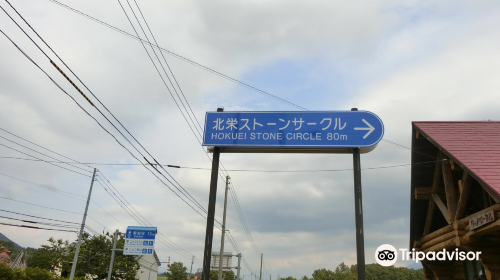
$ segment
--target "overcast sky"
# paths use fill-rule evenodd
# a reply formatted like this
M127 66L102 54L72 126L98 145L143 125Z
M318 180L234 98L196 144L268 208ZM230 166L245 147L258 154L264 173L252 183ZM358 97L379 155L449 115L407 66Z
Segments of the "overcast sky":
M500 32L500 5L497 1L368 1L361 4L343 1L137 1L159 45L169 51L266 92L310 110L349 110L354 107L376 113L386 125L384 139L373 152L362 155L362 174L366 261L373 264L375 249L385 242L404 249L409 245L410 150L412 121L499 120ZM171 95L140 42L47 0L10 1L31 25L153 157L161 163L187 167L210 168L212 164L186 121L195 118L203 125L205 113L221 106L227 111L293 111L299 109L229 80L164 52L165 57L194 115L183 117L172 96L185 111L175 92ZM356 260L354 224L353 173L348 171L276 173L229 171L245 220L258 248L252 248L231 197L228 202L227 226L251 269L258 273L262 251L265 265L264 277L311 275L314 270L324 268L333 270L339 263L354 264ZM157 241L156 249L161 261L181 261L189 268L191 253L197 258L193 271L201 267L206 221L143 166L79 165L60 165L83 174L78 174L47 163L8 158L0 158L0 209L42 217L80 223L90 183L91 170L95 167L144 218L185 252L180 253ZM5 157L50 159L35 150L64 161L68 160L7 133L11 133L77 161L91 163L138 163L130 153L120 145L16 48L5 36L0 35L0 156ZM227 170L291 170L352 169L352 155L269 154L221 154L221 160ZM137 157L145 161L127 142L57 71L43 54L5 14L0 12L0 28L86 110ZM97 232L120 230L139 225L99 183L95 183L89 213L88 225ZM131 34L135 33L118 1L68 0L65 4ZM207 209L210 171L205 169L169 168L168 172L194 199ZM74 233L44 231L0 225L1 232L22 246L39 247L51 236L71 240L77 238ZM2 6L65 72L69 72L50 50L27 27L5 1ZM216 218L221 222L224 184L219 179ZM111 116L72 75L73 80L106 116ZM142 32L125 0L120 0L137 31ZM213 251L219 251L220 230L215 229ZM43 221L2 211L0 216ZM13 201L5 198L78 213L68 213ZM171 88L153 52L148 50L167 84ZM17 221L0 218L2 223L21 224ZM249 279L250 271L243 265L242 274ZM229 242L225 251L237 252ZM56 191L30 184L25 181L52 188Z

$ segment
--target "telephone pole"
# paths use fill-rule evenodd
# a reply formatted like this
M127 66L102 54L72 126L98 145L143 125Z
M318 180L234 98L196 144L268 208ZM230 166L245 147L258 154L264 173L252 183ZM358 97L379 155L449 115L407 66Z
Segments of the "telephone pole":
M192 257L192 261L190 271L189 278L187 279L191 279L192 272L192 268L194 261L194 254Z
M94 168L92 179L88 196L81 226L77 244L75 249L75 253L72 265L72 267L70 275L69 280L73 280L75 275L76 269L79 253L80 245L81 247L82 238L84 231L85 224L90 200L94 181L95 179L96 172L96 168Z
M221 239L220 254L219 265L218 276L218 280L222 280L222 276L223 258L224 245L225 231L226 216L227 200L227 196L229 185L229 181L230 177L226 175L226 180L225 197L224 204L223 217L222 230Z
M263 253L261 253L261 261L260 272L260 276L259 280L262 280L262 271L263 257Z

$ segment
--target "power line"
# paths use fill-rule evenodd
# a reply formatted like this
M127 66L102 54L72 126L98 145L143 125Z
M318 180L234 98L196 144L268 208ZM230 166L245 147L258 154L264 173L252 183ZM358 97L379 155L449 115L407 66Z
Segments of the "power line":
M55 231L68 232L72 232L77 233L77 231L75 230L65 230L59 229L43 228L34 226L20 225L4 223L0 222L0 225L3 225L17 227L27 228L34 229L44 230Z
M9 134L25 141L33 145L48 151L53 153L62 157L78 163L81 164L75 160L65 156L52 150L46 148L37 144L22 137L13 133L2 128L0 128L0 130L1 130ZM88 167L92 169L94 168L86 164L87 168Z
M142 39L138 36L136 36L100 20L66 5L55 0L48 0L58 5L94 21L127 36L142 42L148 44L152 47L156 48L162 52L166 52L166 53L191 64L202 69L212 73L225 79L238 84L252 90L281 102L297 108L299 109L308 111L308 109L293 103L270 93L238 80L194 61L161 47L158 45L152 44Z
M73 193L60 190L50 187L38 184L25 180L9 175L0 172L0 175L29 184L47 190L75 199L82 201L84 201L84 200L75 197L73 196L83 197L85 197L74 193Z
M89 113L70 95L56 82L37 64L16 44L1 30L0 30L16 47L22 53L34 64L60 89L74 101L83 111L98 123L100 127L104 130L120 145L132 155L136 160L140 162L140 160L128 149L112 134L108 130L102 126L102 124ZM199 214L206 219L206 217L204 216L195 209L178 194L171 188L152 171L143 164L143 166L162 182L168 188L189 206ZM120 130L116 128L116 126L110 122L108 118L106 118L100 110L96 108L115 128L136 150L140 153L134 145L122 134ZM163 174L162 176L166 178Z
M118 197L113 191L113 193L126 208L130 206L133 210L133 211L129 209L131 213L135 210L136 216L140 221L142 217L143 222L144 221L146 225L151 226L153 225L147 221L135 208L132 204L129 203L123 195L119 192L117 188L115 188L107 178L101 173L101 174L105 180L105 182L101 177L100 180L111 189L112 187L121 197L126 202L124 202L120 199ZM160 231L159 232L158 234L160 239L163 238L173 246L174 246L178 249L172 248L172 249L178 251L176 250L180 250L186 253L188 255L183 255L184 253L180 254L188 258L192 256L192 254L184 249L173 242ZM115 199L115 200L120 206L120 203ZM110 195L112 194L108 192L109 196ZM137 215L141 217L140 218L138 217L137 216ZM129 215L133 216L129 213Z
M44 149L52 152L58 155L76 162L76 163L81 164L83 163L78 162L75 160L62 155L41 146L37 144L27 140L19 136L5 130L4 131L26 141L32 144ZM15 177L0 173L1 174L11 178L25 182L40 187L46 188L58 191L55 189L51 188L40 185L24 180ZM93 199L92 202L94 203L104 211L110 216L118 222L124 226L124 225L113 216L101 206L96 202ZM171 243L178 248L188 253L188 252L183 249L174 243L163 235L163 238L165 238ZM100 174L111 186L111 184L107 178L106 179L104 175L101 171ZM122 198L126 201L125 197L122 196L116 188L113 187L116 192L119 193ZM145 220L140 214L133 206L129 204L137 213L138 214ZM102 182L106 184L105 180ZM68 193L69 194L75 195L76 194ZM127 210L126 213L130 214ZM162 236L158 237L162 239ZM114 197L110 194L113 198L115 198Z
M80 224L75 222L71 222L54 219L41 217L33 215L25 214L17 212L10 211L6 210L0 209L0 211L9 213L19 215L35 218L41 219L54 221L66 223L71 224L80 225Z
M23 152L16 149L0 143L0 146L3 146L7 148L15 151L28 156L32 157L36 159L52 165L66 170L83 176L90 177L92 176L87 175L77 171L72 170L67 168L47 161L39 158L35 156L33 156ZM1 29L0 32L2 32Z
M99 102L127 132L150 156L154 159L154 158L126 128L118 120L99 100L85 85L73 72L46 42L41 37L26 21L8 1L7 2L26 23L37 35L51 50L75 76L91 93ZM113 135L107 130L92 116L72 97L65 91L42 69L26 54L4 33L5 36L28 58L41 70L64 92L73 99L74 102L91 117L110 135L138 161L142 162L128 149ZM125 139L139 154L145 158L142 154L130 141L103 113L96 107L91 103L98 111ZM169 186L162 180L151 170L144 164L142 165L147 169L175 194L189 206L203 217L206 219L204 216L195 209ZM194 200L192 196L184 194L180 189L161 173L162 177L164 178L184 195L189 200ZM41 49L17 23L16 24L32 41L39 49ZM51 59L51 63L64 75L65 75L53 62ZM186 193L188 192L177 183ZM15 23L15 20L9 15L9 16ZM76 87L69 79L65 76L73 85L75 87ZM203 207L199 208L206 212ZM166 172L169 176L173 178L168 172ZM50 61L50 58L44 53L47 57ZM200 207L199 203L195 202L195 206L197 203ZM4 11L8 16L8 14L4 9ZM79 92L83 95L81 91Z
M196 135L193 130L191 126L184 115L184 114L177 103L177 102L171 92L164 80L157 67L156 66L156 65L152 59L152 58L149 54L149 53L145 47L144 44L142 44L147 53L151 61L156 69L162 80L165 85L169 91L176 104L178 108L181 112L184 118L188 124L192 131L195 135L196 136ZM145 34L144 30L141 25L128 1L127 2L133 13L141 28L141 29L148 40L148 42L151 46L151 44L148 39L146 34ZM137 32L126 12L121 4L122 3L118 0L119 3L122 9L127 17L127 18L132 26L137 35L139 34ZM168 75L162 65L161 62L156 54L156 51L155 53L153 48L153 52L154 52L156 57L160 63L164 71L168 78ZM169 81L170 81L172 86L174 89L175 91L175 86L174 86L169 77ZM132 136L139 144L144 149L140 143ZM168 173L162 166L162 168L168 175ZM179 184L179 185L185 192L185 189ZM200 204L200 209L204 209ZM140 11L140 9L136 2L137 7L138 7ZM191 198L193 197L190 195L189 195L188 200L190 196ZM145 22L145 18L143 16L143 18ZM199 212L194 209L194 208L192 209L196 211L197 212ZM190 118L193 123L194 121ZM129 140L129 143L133 146L130 142ZM172 75L174 74L171 71ZM185 109L186 110L185 106L183 105ZM199 142L199 140L197 136L196 138L198 139ZM162 177L164 177L168 180L165 176ZM187 101L187 100L185 101L189 104ZM199 124L199 123L197 124L201 127ZM156 163L159 163L156 161L155 159ZM173 177L169 174L169 176ZM136 150L140 153L137 149ZM197 201L193 199L195 198L192 199L195 201ZM179 183L177 182L176 182L177 184ZM142 11L141 14L142 16ZM37 35L39 36L38 33ZM52 48L51 50L53 51ZM178 83L177 85L179 86ZM178 97L180 98L179 95ZM196 129L196 124L195 127ZM180 191L179 188L178 190ZM218 221L217 222L220 224ZM141 42L142 43L142 39ZM146 23L147 25L147 22ZM148 27L149 29L149 26ZM151 30L150 31L151 33ZM180 90L180 87L179 88ZM94 96L95 98L95 95ZM188 114L189 116L189 113ZM130 132L129 133L130 135ZM123 134L122 135L123 137ZM201 142L200 143L201 145ZM206 151L205 152L206 154ZM207 155L208 157L208 154ZM175 188L175 185L174 186ZM181 192L182 194L182 191ZM187 194L187 191L186 192ZM205 211L206 213L206 210Z
M33 149L27 147L23 145L11 140L1 136L0 137L1 138L12 143L22 147L29 150L40 154L52 159L57 160L57 159L53 157L40 152ZM70 163L66 163L69 165L73 167L90 173L91 171L82 168L78 166L76 166Z
M230 172L245 172L268 173L294 173L321 172L333 172L348 171L352 171L352 168L348 168L344 169L308 169L286 170L281 170L247 169L226 169L223 171ZM433 163L442 161L446 160L435 160L433 161L428 161L395 165L362 168L362 170L371 170L393 168L409 166L413 164L414 165ZM208 171L212 170L211 168L197 167L193 167L174 165L166 165L164 164L160 166L169 167L181 169L200 170L204 170ZM108 165L111 166L137 166L143 164L134 164L112 163L78 163L81 164ZM45 162L47 161L42 160L23 158L0 156L0 158L9 159L23 160L30 161L41 161ZM68 163L63 161L48 161L48 162L59 163Z
M62 212L64 212L78 215L82 215L81 213L60 209L44 206L32 203L26 202L21 201L5 197L1 196L0 197L0 198L16 202L20 203L34 206L44 208ZM86 216L88 217L100 225L107 229L107 228L92 217L88 215ZM109 229L108 230L109 232Z
M41 222L26 220L15 218L3 216L0 216L0 218L19 221L26 223L37 224L52 226L56 227L69 228L78 228L78 225L65 225L50 223L45 222Z

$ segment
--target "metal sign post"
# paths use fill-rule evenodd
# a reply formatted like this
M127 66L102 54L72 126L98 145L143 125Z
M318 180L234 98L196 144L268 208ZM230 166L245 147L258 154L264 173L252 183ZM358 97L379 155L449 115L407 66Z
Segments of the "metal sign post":
M365 279L365 263L364 240L363 218L362 197L361 175L360 158L360 148L353 148L353 160L354 182L355 213L356 235L357 261L358 279L363 280Z
M203 268L203 280L209 280L211 242L212 244L215 204L219 159L221 152L226 153L353 153L355 212L357 260L358 268L358 279L365 280L365 262L361 178L360 154L369 152L374 149L383 136L384 132L384 126L379 116L367 111L358 111L355 107L351 111L265 112L223 112L222 108L214 112L206 112L203 146L207 146L208 151L213 153L212 171Z
M213 151L212 164L211 179L209 197L209 202L207 212L207 218L206 235L204 253L203 257L203 261L202 280L209 280L210 270L210 265L212 248L213 234L214 221L216 198L217 190L218 174L220 154L220 147L214 147ZM218 107L217 112L221 112L224 110Z

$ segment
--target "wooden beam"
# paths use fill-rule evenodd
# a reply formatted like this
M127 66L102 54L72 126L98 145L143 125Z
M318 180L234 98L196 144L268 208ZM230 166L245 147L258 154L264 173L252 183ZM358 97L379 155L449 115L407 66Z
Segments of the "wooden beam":
M459 220L459 219L463 218L469 195L472 181L472 177L469 175L467 171L463 172L462 180L459 181L460 196L457 207L455 218L455 220Z
M465 235L465 232L463 231L453 231L446 234L440 236L421 245L421 250L424 250L428 248L432 247L437 244L445 241L457 236L461 236Z
M414 191L414 196L416 200L423 200L430 199L430 196L432 187L416 187Z
M433 200L440 210L445 218L447 220L448 224L452 224L453 222L448 210L448 209L444 204L440 197L437 194L433 193L432 196Z
M425 253L432 251L440 251L444 249L448 249L451 248L456 247L455 242L455 238L457 237L452 237L452 238L437 244L424 250L421 250Z
M454 231L454 229L452 225L448 225L429 234L423 237L418 241L422 244L423 244L442 235L446 234L452 231Z
M470 244L478 241L481 237L481 236L495 232L497 232L500 228L500 220L498 220L494 222L477 229L470 231L464 235L460 241L460 245L463 246L470 245ZM495 250L498 251L498 249Z
M459 197L455 190L455 185L453 179L452 171L450 165L445 161L444 161L442 166L442 170L446 195L447 205L448 216L451 218L451 223L454 220L457 208L458 203L458 199Z
M482 189L483 199L484 204L484 208L487 208L491 206L490 196L489 195L486 191L487 190Z
M449 161L451 168L451 170L459 170L459 171L463 169L451 159Z
M437 161L435 165L434 175L433 179L433 183L431 189L431 194L436 193L441 179L441 168L442 164L440 162L441 156L441 152L439 151L437 155ZM433 217L435 209L435 203L433 199L430 199L427 214L426 220L424 228L423 236L426 236L430 231L432 224Z

